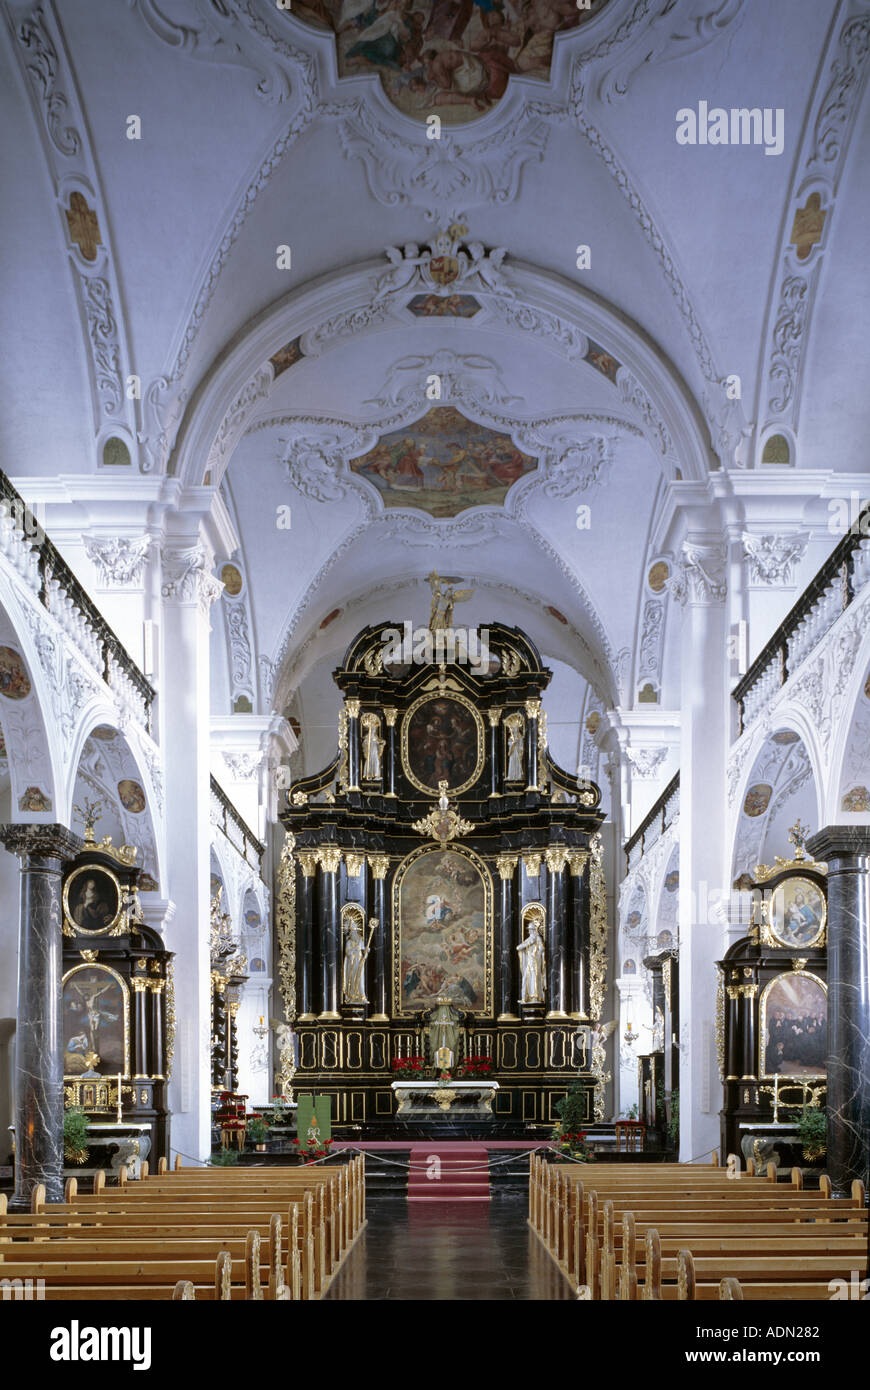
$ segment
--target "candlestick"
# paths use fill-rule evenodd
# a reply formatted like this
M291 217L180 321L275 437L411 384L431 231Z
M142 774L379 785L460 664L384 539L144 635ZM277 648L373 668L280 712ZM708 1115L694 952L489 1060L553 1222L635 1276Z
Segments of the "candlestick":
M122 1121L122 1094L121 1090L122 1076L120 1072L117 1078L117 1121L120 1125Z

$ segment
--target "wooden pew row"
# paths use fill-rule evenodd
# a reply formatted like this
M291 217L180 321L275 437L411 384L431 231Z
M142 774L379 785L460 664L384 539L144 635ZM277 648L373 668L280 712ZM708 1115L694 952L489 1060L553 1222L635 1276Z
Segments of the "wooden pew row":
M0 1220L0 1259L5 1277L44 1278L48 1297L190 1297L189 1284L211 1298L226 1285L226 1296L260 1298L264 1278L270 1298L320 1297L364 1221L362 1155L349 1166L312 1173L310 1169L270 1170L268 1185L238 1174L199 1175L195 1184L172 1185L143 1183L106 1191L101 1183L94 1198L78 1198L74 1185L68 1188L69 1203L44 1207L44 1194L35 1193L33 1216L3 1216ZM281 1220L274 1205L302 1195L302 1202L289 1208L286 1267L282 1259ZM233 1255L243 1255L241 1272L233 1279ZM220 1281L213 1274L215 1253L220 1260ZM231 1212L232 1234L227 1219Z

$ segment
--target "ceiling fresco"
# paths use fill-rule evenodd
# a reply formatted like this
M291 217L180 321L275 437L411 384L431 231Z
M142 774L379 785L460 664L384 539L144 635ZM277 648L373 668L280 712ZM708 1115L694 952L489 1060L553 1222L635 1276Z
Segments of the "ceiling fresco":
M511 484L537 467L537 461L517 449L509 437L470 421L452 406L435 407L414 424L384 435L368 453L350 462L352 471L376 485L386 507L416 507L438 518L453 517L471 506L501 505Z
M605 6L608 0L593 0L588 10L572 0L440 0L301 0L292 7L294 16L335 33L339 73L343 77L378 74L388 99L407 116L422 121L436 113L444 124L459 125L475 120L495 106L505 92L511 75L548 80L555 34L577 28Z

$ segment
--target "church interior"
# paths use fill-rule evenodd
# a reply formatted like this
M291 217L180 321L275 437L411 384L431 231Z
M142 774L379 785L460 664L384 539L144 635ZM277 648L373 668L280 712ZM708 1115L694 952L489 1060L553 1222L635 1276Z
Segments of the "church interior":
M870 370L868 0L298 0L2 0L3 300L8 337L0 361L0 1282L2 1297L76 1303L93 1322L125 1301L683 1301L697 1324L734 1301L823 1303L868 1296L870 1049Z

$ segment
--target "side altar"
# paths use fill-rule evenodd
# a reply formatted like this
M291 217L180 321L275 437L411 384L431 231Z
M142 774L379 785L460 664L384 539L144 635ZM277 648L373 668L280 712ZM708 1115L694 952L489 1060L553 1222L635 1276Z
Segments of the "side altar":
M276 963L287 1020L294 1030L295 1089L332 1095L334 1123L387 1129L419 1104L418 1089L436 1090L436 1073L490 1095L486 1113L504 1130L556 1123L555 1105L575 1080L585 1089L588 1121L603 1118L604 1055L597 1024L604 1001L607 922L600 835L600 789L558 767L549 753L542 697L551 677L530 639L519 629L492 622L486 629L452 629L453 592L435 576L431 622L409 641L409 624L367 626L352 642L334 678L342 694L335 758L321 771L293 782L280 817L287 833L278 874Z

